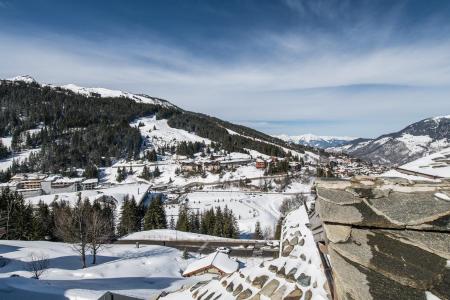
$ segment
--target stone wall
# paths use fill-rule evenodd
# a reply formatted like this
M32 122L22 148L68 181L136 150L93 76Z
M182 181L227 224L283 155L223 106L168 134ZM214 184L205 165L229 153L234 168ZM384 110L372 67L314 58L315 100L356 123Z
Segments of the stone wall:
M418 183L397 179L356 178L351 181L319 181L316 186L317 196L315 211L312 215L315 221L320 220L323 224L313 224L316 242L323 243L324 254L328 255L332 267L336 299L394 299L399 300L430 299L434 296L443 299L450 299L450 186L449 182L431 183Z

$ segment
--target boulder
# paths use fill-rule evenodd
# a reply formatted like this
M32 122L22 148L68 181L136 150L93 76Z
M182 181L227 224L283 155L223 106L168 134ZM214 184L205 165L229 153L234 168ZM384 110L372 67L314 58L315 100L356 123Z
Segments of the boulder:
M299 237L296 237L292 238L289 242L289 244L294 246L297 245L299 239L297 238Z
M284 278L286 277L285 270L285 266L281 267L283 268L280 268L276 274L276 276L280 278Z
M268 268L269 271L273 273L276 273L278 270L277 266L273 265L270 265Z
M296 278L295 280L295 275L297 271L297 268L292 268L288 273L286 276L286 280L289 282L295 282Z
M313 295L311 290L307 290L305 294L304 300L310 300L312 299L312 295Z
M300 300L303 294L303 291L299 288L297 287L287 295L284 299L285 300ZM306 295L305 296L306 298Z
M270 297L275 291L278 287L279 285L279 281L275 279L273 279L270 281L262 288L261 293L263 295L267 297Z
M299 257L301 260L306 261L306 256L302 253Z
M304 287L308 287L310 285L311 281L311 276L304 274L306 273L301 273L297 279L297 281L300 285Z
M247 299L248 298L252 295L252 291L251 290L247 288L247 289L243 291L238 295L236 299L239 300Z
M298 243L299 246L303 246L305 242L304 238L302 238Z
M270 298L272 300L284 300L283 295L286 293L287 287L288 286L284 285L279 288L279 289L275 291Z
M234 290L234 286L233 282L229 282L231 283L227 286L226 291L230 293Z
M239 284L236 288L232 294L234 296L238 295L243 289L243 285L241 284Z
M293 247L295 246L289 245L285 247L282 252L282 256L284 257L289 256L289 255L292 251L295 248Z
M262 288L267 281L269 277L266 275L260 275L262 276L258 276L252 281L252 285L257 288L260 289Z

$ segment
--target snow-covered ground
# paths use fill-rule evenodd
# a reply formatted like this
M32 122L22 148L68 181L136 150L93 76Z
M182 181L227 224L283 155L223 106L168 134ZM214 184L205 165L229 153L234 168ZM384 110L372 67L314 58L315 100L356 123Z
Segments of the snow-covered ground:
M450 178L450 148L446 148L438 152L424 157L423 157L411 162L404 165L399 168L403 169L413 171L429 175L442 177L446 178Z
M100 197L104 196L104 195L113 197L115 201L117 216L118 219L126 195L130 200L133 196L138 204L140 203L146 195L146 191L149 189L149 185L144 183L133 183L129 184L124 184L118 185L108 188L97 190L87 190L76 192L54 194L31 197L25 199L26 202L30 202L31 204L36 205L41 201L47 204L50 204L54 201L65 201L73 205L78 199L78 194L83 199L87 198L92 202Z
M283 199L293 196L278 194L267 194L224 191L200 191L187 194L186 198L191 209L197 209L201 212L208 209L218 207L231 209L236 217L241 234L245 235L249 235L254 232L256 222L259 221L262 229L269 228L273 233L275 224L280 216L279 208L282 203ZM167 205L166 210L167 214L175 215L178 213L179 205Z
M167 145L171 146L183 141L190 142L204 142L209 145L211 142L210 140L200 137L194 134L181 129L171 128L167 123L167 119L156 120L156 115L152 117L139 118L134 121L130 125L134 127L138 126L142 136L147 139L155 146L163 146ZM141 125L139 128L139 123Z
M143 231L132 233L121 238L123 240L163 240L167 241L174 240L189 240L193 241L216 240L230 240L230 239L202 234L186 232L168 229L157 229L153 230Z
M29 150L25 150L18 153L14 153L14 155L2 160L0 160L0 171L3 171L9 168L13 163L13 161L21 162L29 157L31 153L36 153L40 151L40 149L33 149Z
M29 296L35 299L97 299L108 290L118 293L147 299L162 291L174 291L179 289L184 285L191 285L198 281L209 279L210 275L197 276L188 278L181 277L181 273L194 258L186 260L182 259L182 252L176 249L160 246L146 245L136 249L134 245L108 245L100 252L97 265L90 265L84 269L80 268L80 260L69 244L39 241L30 242L24 241L2 241L0 248L0 255L7 259L8 263L0 269L0 299L18 299L22 300ZM30 260L31 254L48 256L50 262L49 269L42 275L40 280L31 279L32 274L26 270L26 262ZM9 277L14 274L21 277Z

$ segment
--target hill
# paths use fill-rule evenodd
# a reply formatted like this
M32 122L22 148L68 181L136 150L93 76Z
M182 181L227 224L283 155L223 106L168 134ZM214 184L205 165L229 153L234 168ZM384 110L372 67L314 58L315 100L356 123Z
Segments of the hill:
M444 116L428 118L412 124L397 132L383 135L375 139L364 139L356 140L342 146L328 149L328 151L341 151L356 157L370 161L374 163L390 165L401 165L412 161L419 158L436 152L449 146L450 144L450 115Z

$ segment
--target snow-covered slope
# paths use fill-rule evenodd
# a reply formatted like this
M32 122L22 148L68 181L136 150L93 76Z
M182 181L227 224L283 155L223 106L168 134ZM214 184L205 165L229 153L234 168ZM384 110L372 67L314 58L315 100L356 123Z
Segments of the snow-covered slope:
M40 241L1 241L0 252L6 265L0 267L0 299L72 299L96 300L106 292L110 291L143 299L152 299L163 291L176 291L184 285L191 285L198 281L210 278L207 274L199 277L183 278L181 273L193 259L186 260L182 259L182 252L176 249L159 246L148 245L137 248L133 245L106 245L99 253L97 265L90 265L91 257L88 257L89 266L82 270L79 257L70 244ZM32 274L26 270L26 262L31 260L31 255L49 257L49 269L38 280L31 278ZM21 277L9 277L14 274Z
M72 91L72 92L86 96L103 97L101 98L112 97L123 97L128 98L140 103L154 104L169 107L175 107L169 101L146 95L142 94L134 94L118 90L113 90L104 88L92 87L84 87L78 86L74 84L68 84L60 86L56 86L48 84L39 83L32 77L28 75L23 75L7 79L9 81L21 81L27 83L34 83L39 84L42 86L58 87L64 89Z
M393 133L384 135L372 140L365 140L353 141L346 145L329 149L329 151L341 151L360 158L371 161L375 163L393 165L401 165L412 161L419 158L436 152L450 146L450 115L430 118L428 118L412 124L400 131Z
M450 178L450 146L436 153L423 157L399 167L399 170L405 170L433 176L441 177L446 178Z
M319 136L311 134L306 134L295 136L289 136L284 134L282 135L274 136L285 141L303 145L308 146L325 149L328 148L341 146L347 143L356 139L355 137L339 136Z

